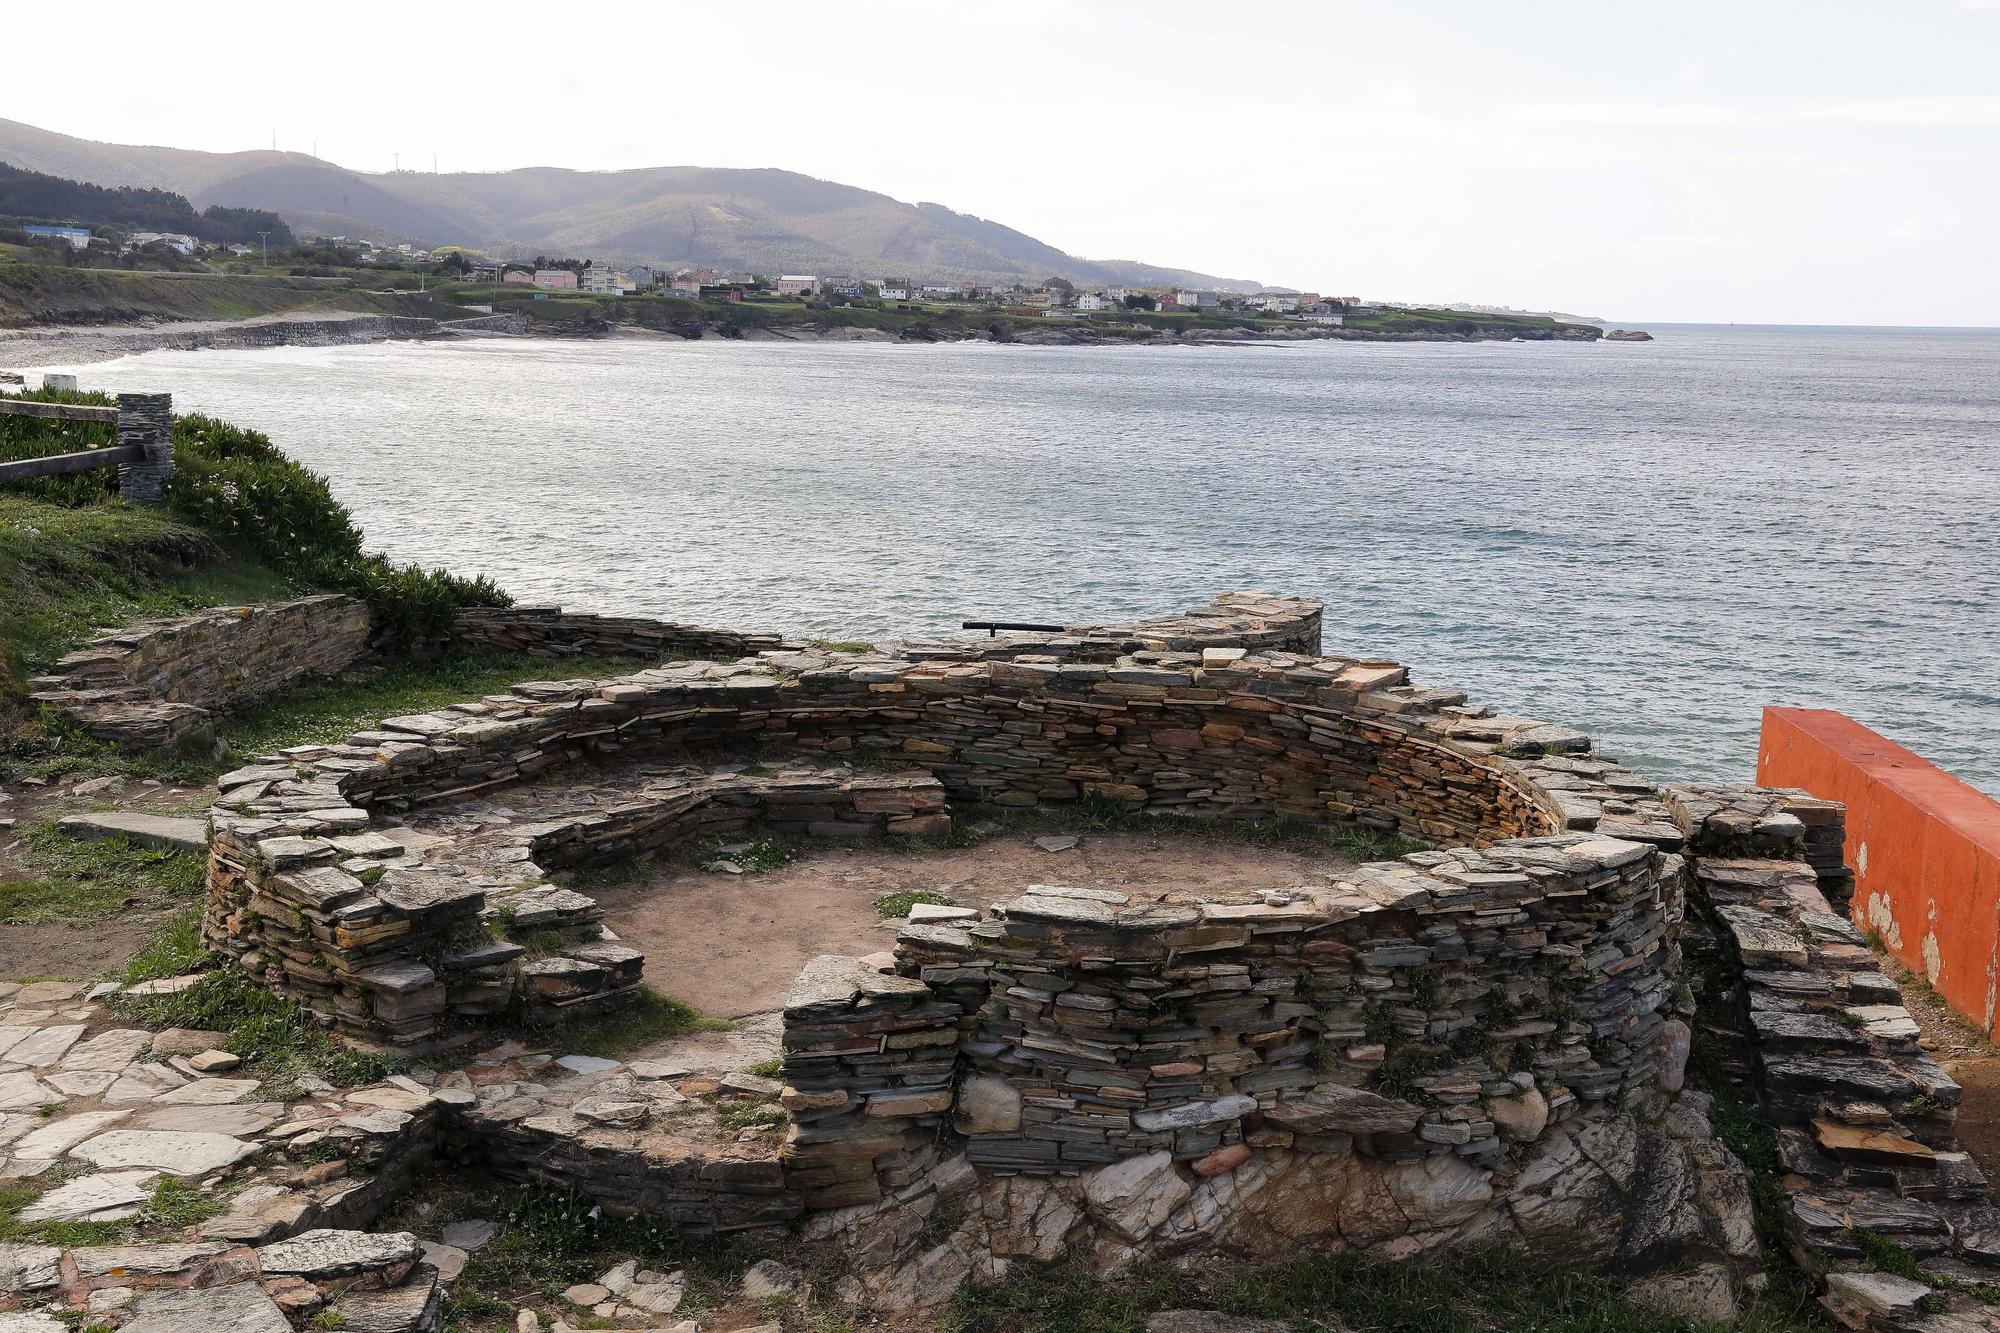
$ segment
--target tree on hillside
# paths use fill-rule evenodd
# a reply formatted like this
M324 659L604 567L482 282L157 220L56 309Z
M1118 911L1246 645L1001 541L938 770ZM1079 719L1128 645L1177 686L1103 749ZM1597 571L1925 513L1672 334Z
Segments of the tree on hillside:
M1075 290L1075 286L1069 279L1058 276L1051 276L1043 281L1042 287L1049 290L1059 290L1073 294Z
M1157 310L1158 304L1157 299L1147 293L1133 292L1126 295L1123 299L1123 306L1128 310L1137 310L1152 311Z

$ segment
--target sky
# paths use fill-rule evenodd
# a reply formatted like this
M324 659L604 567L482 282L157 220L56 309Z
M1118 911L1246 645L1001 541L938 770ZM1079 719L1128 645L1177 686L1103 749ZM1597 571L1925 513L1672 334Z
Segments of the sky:
M391 31L397 10L276 6L163 22L157 9L114 0L91 7L87 84L70 61L5 60L0 116L87 138L219 150L271 147L310 151L351 168L481 170L545 164L597 170L668 164L784 168L990 217L1083 257L1135 259L1342 295L1553 309L1620 320L2000 326L2000 0L1688 0L1646 5L1588 0L1238 0L682 0L645 4L424 6L409 33Z

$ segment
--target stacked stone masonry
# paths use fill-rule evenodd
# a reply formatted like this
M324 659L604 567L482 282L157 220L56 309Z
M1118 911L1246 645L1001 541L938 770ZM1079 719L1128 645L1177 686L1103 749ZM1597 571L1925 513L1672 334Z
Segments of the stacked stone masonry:
M1865 1271L1884 1242L1917 1259L1936 1277L1975 1287L2000 1278L2000 1210L1989 1201L1987 1179L1954 1138L1960 1087L1919 1045L1920 1031L1899 990L1843 909L1853 880L1837 858L1844 839L1842 806L1794 790L1681 786L1665 794L1686 839L1692 906L1698 917L1687 950L1697 969L1706 962L1724 1011L1705 1039L1736 1053L1733 1071L1778 1127L1778 1154L1786 1185L1785 1230L1796 1256L1811 1272L1831 1269L1824 1303L1839 1323L1854 1328L1947 1330L1990 1327L1981 1302L1891 1274Z
M741 633L683 625L646 618L605 616L553 607L468 608L455 614L447 640L448 647L463 652L516 653L540 656L632 657L653 660L704 658L732 659L789 646L779 636Z
M525 823L505 817L488 833L474 819L471 837L443 836L402 825L375 831L365 810L346 805L337 780L303 780L292 763L267 763L226 774L212 824L206 938L264 983L301 1003L351 1038L404 1046L433 1046L459 1020L507 1014L534 1021L581 1008L617 1007L635 997L645 961L640 953L603 935L596 901L546 879L548 869L612 860L766 825L779 833L842 838L936 834L949 828L942 791L926 773L810 769L722 774L682 769L653 770L592 790ZM570 942L533 958L512 932L560 930Z
M934 832L949 826L945 801L1030 807L1096 798L1168 815L1372 824L1448 847L1242 902L1190 890L1153 900L1041 884L987 910L919 907L889 960L815 959L784 1011L786 1144L768 1157L699 1154L647 1137L644 1089L614 1069L603 1088L481 1113L479 1134L527 1179L576 1182L616 1207L661 1211L686 1226L752 1226L811 1212L807 1233L855 1250L854 1299L892 1299L1020 1257L1083 1245L1107 1264L1199 1248L1271 1254L1274 1239L1406 1256L1461 1244L1517 1243L1648 1266L1691 1263L1726 1290L1757 1254L1742 1170L1708 1132L1703 1098L1681 1090L1694 1006L1677 973L1689 850L1715 923L1804 904L1794 931L1835 933L1840 808L1800 796L1684 790L1671 800L1568 729L1472 707L1461 693L1413 686L1399 664L1319 656L1317 604L1241 593L1185 617L1057 636L936 641L862 653L783 647L731 662L682 661L606 681L545 681L280 756L229 776L216 814L207 938L353 1036L409 1044L447 1039L460 1021L629 996L643 959L608 939L528 964L504 934L521 925L593 926L595 903L545 880L545 867L590 863L774 816L810 834ZM1916 1055L1894 1064L1908 1138L1949 1153L1948 1083ZM1816 1093L1775 1054L1754 1065L1774 1101L1801 1115ZM517 799L559 773L592 799L524 821ZM1822 1024L1787 1037L1769 988L1748 1027L1770 1041L1836 1041ZM1901 1024L1864 1012L1838 1030L1889 1052ZM1895 1001L1857 966L1833 984L1850 1004ZM1734 866L1777 865L1775 884L1729 899ZM1398 1226L1380 1230L1341 1199L1391 1197ZM912 1239L966 1209L950 1240L927 1252Z
M211 733L217 718L306 679L339 677L369 657L370 617L364 604L344 596L324 595L250 606L219 608L176 619L146 620L104 634L57 662L55 672L29 682L33 702L68 714L96 738L134 748L159 748Z

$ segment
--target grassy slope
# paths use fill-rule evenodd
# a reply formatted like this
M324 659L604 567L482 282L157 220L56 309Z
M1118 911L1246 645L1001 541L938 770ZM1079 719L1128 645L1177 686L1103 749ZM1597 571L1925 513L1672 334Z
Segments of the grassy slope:
M25 720L21 698L25 680L92 636L96 629L147 616L287 595L296 589L290 581L266 568L231 556L203 531L163 513L124 507L66 508L0 492L0 741Z
M316 310L454 317L465 313L419 296L382 294L356 289L338 280L269 276L171 273L69 268L0 262L0 327L118 324L143 320L232 320L283 312Z

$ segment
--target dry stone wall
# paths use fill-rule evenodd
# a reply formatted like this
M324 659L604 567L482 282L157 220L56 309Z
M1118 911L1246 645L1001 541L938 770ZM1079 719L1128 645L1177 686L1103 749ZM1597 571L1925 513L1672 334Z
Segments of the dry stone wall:
M1656 1083L1678 961L1679 859L1643 844L1577 833L1365 865L1332 885L1241 902L1133 900L1117 891L1039 885L983 918L967 909L921 909L898 938L898 978L871 978L855 962L827 959L809 968L786 1011L787 1082L797 1124L787 1156L810 1207L878 1200L899 1156L944 1125L948 1111L973 1166L1009 1172L1068 1173L1155 1153L1212 1175L1267 1147L1408 1161L1445 1153L1492 1170L1514 1142L1589 1107L1643 1100Z
M518 653L539 656L637 657L656 661L675 658L732 659L788 646L780 636L709 629L646 618L607 616L548 607L468 608L455 614L444 646L463 652Z
M340 595L321 595L250 606L218 608L175 619L146 620L103 634L58 662L55 672L30 682L32 701L68 714L96 738L136 748L164 747L211 732L216 718L306 679L338 677L369 657L370 616L364 603Z
M1899 990L1843 909L1853 881L1836 856L1844 841L1844 808L1799 791L1706 786L1668 788L1667 800L1686 838L1693 915L1688 954L1713 1002L1703 1041L1732 1054L1731 1073L1777 1127L1777 1153L1786 1182L1785 1227L1795 1255L1810 1271L1829 1271L1823 1302L1841 1326L1882 1330L1987 1327L1978 1301L1895 1274L1855 1270L1874 1266L1875 1249L1888 1244L1961 1291L1991 1286L2000 1274L2000 1210L1991 1203L1986 1176L1954 1139L1961 1088L1919 1045L1921 1033Z
M508 826L494 836L460 841L394 828L395 838L370 828L367 811L345 805L337 782L302 780L293 765L265 763L224 775L223 800L213 812L205 937L262 982L299 1002L351 1038L407 1046L432 1045L457 1020L507 1014L535 1023L581 1008L615 1007L634 999L644 968L643 954L602 935L595 899L547 881L545 869L623 857L762 824L806 836L845 838L936 833L950 826L941 790L927 774L848 771L670 775L615 794L611 803ZM532 959L510 933L551 928L575 938L558 950Z
M1133 637L1117 629L1064 660L1042 652L990 661L976 639L965 660L793 649L728 663L674 663L610 681L542 682L431 713L390 719L340 745L304 747L227 776L214 822L208 938L354 1035L407 1043L429 1041L445 1013L480 1014L507 1007L524 968L481 932L481 918L504 906L522 924L580 926L596 920L590 900L543 883L535 855L580 859L674 840L738 797L766 806L810 794L699 780L511 853L428 864L371 828L371 810L410 810L580 765L740 747L895 759L921 769L952 798L1021 805L1101 796L1158 811L1214 817L1366 821L1441 842L1476 842L1599 826L1640 837L1671 824L1642 779L1589 755L1586 737L1538 722L1493 717L1452 692L1412 688L1402 666L1211 644L1198 650L1149 649L1096 661ZM831 832L935 833L944 825L942 796L917 784L884 791L850 775L827 790L850 811L798 821ZM1195 615L1149 623L1161 643L1238 634L1316 636L1317 603L1236 594ZM539 959L535 986L514 999L556 1005L615 1002L637 983L637 958Z

